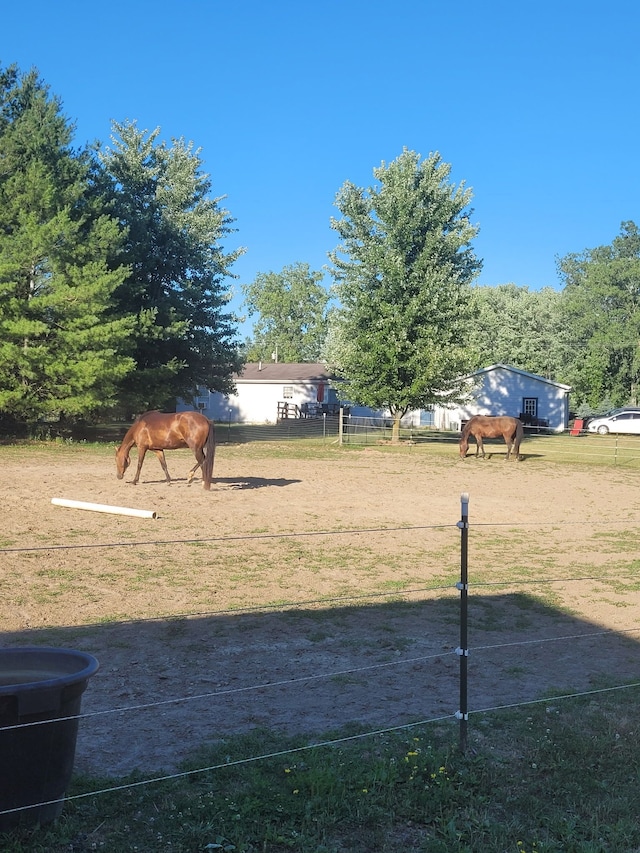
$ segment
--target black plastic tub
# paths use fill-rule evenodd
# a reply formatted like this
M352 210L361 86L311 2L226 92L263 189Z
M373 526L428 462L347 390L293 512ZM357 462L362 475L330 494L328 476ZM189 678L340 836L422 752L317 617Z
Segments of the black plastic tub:
M61 813L65 794L72 775L82 695L89 679L99 669L99 662L91 655L83 652L59 648L24 647L0 649L0 831L6 831L19 825L47 824L56 819Z

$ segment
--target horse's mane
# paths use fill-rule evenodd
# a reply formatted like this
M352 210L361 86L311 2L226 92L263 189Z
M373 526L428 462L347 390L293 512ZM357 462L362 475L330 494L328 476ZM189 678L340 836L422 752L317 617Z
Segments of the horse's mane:
M134 424L138 422L142 419L146 417L151 414L160 414L160 410L150 410L136 416L133 422Z
M467 421L462 429L461 433L461 437L464 438L468 436L472 425L472 424L473 417L468 420Z

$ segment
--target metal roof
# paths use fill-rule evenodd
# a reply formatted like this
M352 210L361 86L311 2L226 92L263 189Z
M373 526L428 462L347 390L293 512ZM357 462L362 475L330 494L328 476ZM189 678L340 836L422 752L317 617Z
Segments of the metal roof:
M504 370L551 385L566 391L572 390L570 386L521 369L500 363L497 363L490 366L475 371L464 378L469 378L497 370Z

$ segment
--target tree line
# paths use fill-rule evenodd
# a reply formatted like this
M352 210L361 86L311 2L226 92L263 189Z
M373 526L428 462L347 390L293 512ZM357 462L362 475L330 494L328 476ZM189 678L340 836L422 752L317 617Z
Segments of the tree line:
M342 242L329 254L333 287L329 293L320 286L321 274L300 263L262 277L244 288L250 307L261 316L247 350L252 360L267 359L275 346L291 360L324 360L345 380L344 391L351 400L370 407L389 409L397 423L407 411L457 397L465 389L460 377L483 367L501 362L571 386L573 409L584 415L626 404L638 404L640 373L640 232L633 221L623 221L613 243L556 259L561 289L546 287L537 291L511 283L485 287L473 284L482 264L471 247L478 228L472 223L471 190L450 182L450 168L436 153L423 160L414 152L405 150L396 160L373 170L376 183L365 189L346 182L335 200L342 217L331 221ZM305 292L311 296L303 311Z
M171 408L178 397L191 401L201 387L227 394L233 390L233 377L247 360L269 359L275 350L282 361L325 361L345 382L345 392L354 402L390 410L398 420L409 408L421 408L459 390L461 375L499 361L572 385L572 404L591 410L637 401L640 360L640 233L633 222L624 222L613 244L567 256L557 262L563 289L534 291L511 284L483 288L473 284L483 264L472 248L478 228L472 221L471 190L450 181L450 167L435 153L424 159L411 150L373 170L375 183L365 189L346 182L335 197L340 216L330 221L340 243L329 255L330 290L323 285L324 274L299 261L278 272L265 272L241 287L248 312L257 316L252 339L238 340L239 321L230 308L229 279L236 278L232 268L245 249L226 250L225 243L237 230L221 195L215 196L198 149L183 139L162 142L159 129L144 131L135 122L113 123L109 144L73 145L75 128L35 69L24 74L14 65L0 69L0 420L6 424L127 418L149 408Z
M222 242L235 228L221 197L212 197L210 179L203 173L200 152L180 138L169 145L159 140L159 130L141 131L134 122L114 123L110 146L93 145L77 150L72 146L74 127L62 113L62 105L34 70L22 75L16 65L0 70L0 414L5 421L32 423L49 418L69 421L114 416L127 418L141 410L174 406L176 397L189 397L200 384L225 393L233 389L232 375L242 364L235 318L228 308L229 297L225 281L242 250L225 251Z

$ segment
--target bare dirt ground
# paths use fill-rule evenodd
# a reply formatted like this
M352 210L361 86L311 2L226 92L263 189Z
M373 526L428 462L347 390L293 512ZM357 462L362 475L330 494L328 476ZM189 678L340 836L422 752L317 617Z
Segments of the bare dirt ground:
M458 459L456 449L435 458L422 448L340 450L337 446L293 457L292 446L266 448L256 445L218 447L212 491L185 482L192 457L181 451L166 455L175 482L167 486L155 457L147 458L138 487L116 479L112 454L94 446L0 447L0 503L2 507L0 624L3 646L42 644L88 650L101 664L84 695L75 769L114 777L137 769L145 773L173 772L201 744L259 726L320 737L352 721L375 730L453 715L458 708L459 636L460 494L470 493L469 704L472 711L639 679L640 471L609 467L563 466L533 454L519 463L506 463L501 448L484 460ZM156 511L156 520L53 506L52 497Z

